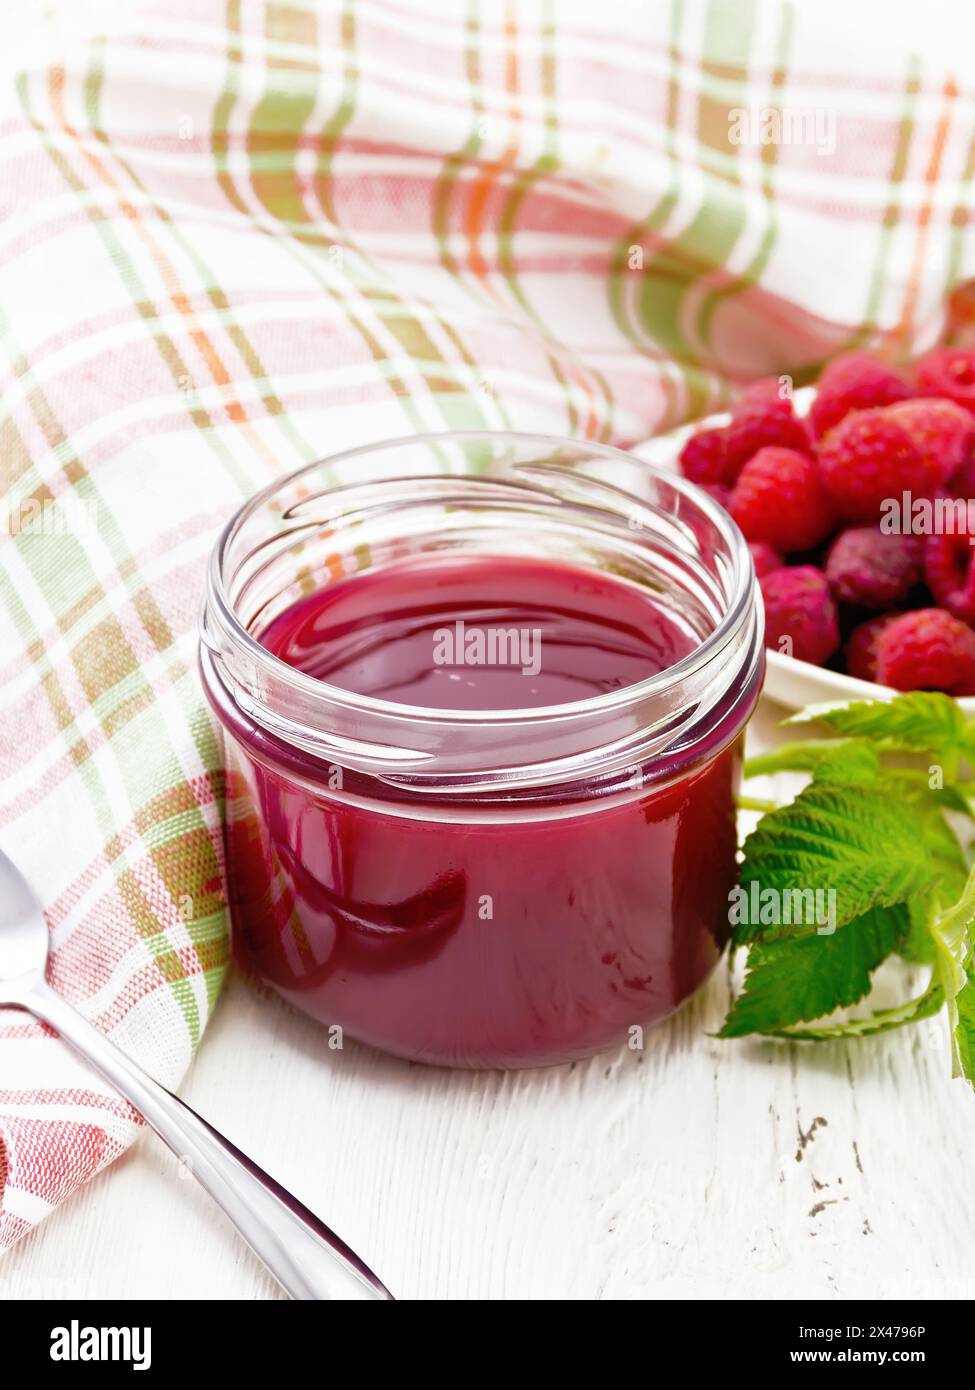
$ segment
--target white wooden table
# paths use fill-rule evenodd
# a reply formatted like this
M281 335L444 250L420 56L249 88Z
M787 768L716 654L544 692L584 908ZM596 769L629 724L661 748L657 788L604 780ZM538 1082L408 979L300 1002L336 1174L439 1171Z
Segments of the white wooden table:
M181 1094L335 1226L402 1298L468 1299L972 1297L975 1292L975 1098L963 1083L950 1081L944 1021L936 1019L878 1040L810 1047L710 1039L729 1003L729 977L723 965L703 993L675 1019L647 1035L644 1053L622 1050L571 1066L513 1074L449 1072L407 1064L347 1043L344 1052L328 1051L324 1032L273 996L232 979ZM208 1200L155 1138L149 1135L0 1261L0 1298L270 1299L282 1295ZM769 741L780 711L768 706L752 725L752 749Z

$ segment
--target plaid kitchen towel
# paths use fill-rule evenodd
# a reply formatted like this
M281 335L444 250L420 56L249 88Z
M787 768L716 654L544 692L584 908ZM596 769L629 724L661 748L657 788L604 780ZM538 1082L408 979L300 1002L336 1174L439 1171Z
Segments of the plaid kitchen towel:
M214 1004L226 959L220 827L225 786L218 743L195 676L195 632L207 554L219 526L246 496L282 472L335 449L413 430L510 426L628 443L722 402L736 381L771 371L810 372L832 351L865 342L900 357L938 337L946 291L974 273L975 88L950 55L967 52L968 6L888 0L882 9L829 0L601 0L65 0L2 8L0 56L0 842L44 897L55 988L169 1086L184 1074ZM0 1009L0 1244L11 1244L133 1140L137 1118L50 1034L19 1012Z

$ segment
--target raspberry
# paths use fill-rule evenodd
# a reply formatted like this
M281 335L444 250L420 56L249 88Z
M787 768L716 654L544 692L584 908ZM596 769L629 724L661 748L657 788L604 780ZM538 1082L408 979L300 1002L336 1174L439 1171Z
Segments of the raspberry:
M765 645L769 648L817 664L823 664L836 650L840 641L836 608L823 573L813 565L778 569L759 580L765 607Z
M960 283L952 292L948 301L948 321L953 339L961 333L971 337L971 328L975 321L975 281L970 280Z
M868 527L846 529L834 540L827 556L825 571L833 596L838 601L873 608L888 608L904 599L921 577L921 546L919 538L909 535L883 533L877 527Z
M924 396L944 397L970 410L975 410L975 350L962 348L939 348L929 353L918 363L916 375L919 393Z
M681 470L685 477L698 484L724 482L727 463L725 430L718 428L709 428L696 432L685 444L679 456Z
M752 556L756 577L760 578L783 566L783 559L773 547L764 541L751 541L748 546Z
M924 544L924 569L926 582L938 604L959 619L975 626L975 546L971 543L974 538L964 533L936 534L927 537Z
M936 607L903 614L881 632L877 641L877 677L880 682L897 690L933 689L959 695L975 692L975 632L949 613Z
M975 500L975 458L970 458L965 462L952 480L950 489L952 494L957 497Z
M725 481L733 483L744 465L762 448L776 446L802 450L808 448L809 441L804 425L794 415L791 397L780 397L778 380L774 377L753 382L745 391L732 410L732 417L725 429L726 468Z
M818 456L824 484L837 512L848 521L870 522L878 519L883 501L907 491L921 497L928 496L935 486L934 470L930 469L903 427L883 409L867 409L850 414L820 442Z
M719 482L712 482L710 483L702 483L698 485L701 489L719 503L719 505L727 511L730 507L731 489L724 484Z
M838 356L827 366L818 383L816 396L810 410L810 420L814 436L820 439L852 411L881 406L907 398L911 393L909 386L897 372L865 353L849 352Z
M815 461L808 455L789 448L767 447L760 450L743 468L731 495L730 512L749 541L765 541L783 553L808 549L823 539L832 527L832 515Z
M927 463L938 485L946 485L964 464L970 460L975 446L975 416L954 402L944 398L917 398L892 404L886 411L906 432Z
M893 622L904 615L896 612L891 612L870 619L854 628L849 637L844 651L846 668L849 675L855 678L873 682L877 680L877 643L882 632Z

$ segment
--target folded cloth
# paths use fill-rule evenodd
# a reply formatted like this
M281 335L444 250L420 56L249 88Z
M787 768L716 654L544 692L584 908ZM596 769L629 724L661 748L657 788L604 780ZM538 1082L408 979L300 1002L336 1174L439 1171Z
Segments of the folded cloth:
M873 5L590 0L161 0L62 4L6 8L0 21L0 460L3 506L0 540L0 841L42 895L50 928L53 986L168 1086L182 1077L214 1006L227 956L220 835L225 782L218 741L195 675L196 627L207 553L220 526L245 497L284 471L339 448L423 429L515 427L628 443L722 402L735 382L767 372L811 373L828 353L862 343L899 357L937 338L946 290L975 271L971 210L975 92L938 54L967 51L933 13L888 0L881 33ZM0 1244L10 1244L131 1143L138 1118L48 1031L14 1010L0 1010Z

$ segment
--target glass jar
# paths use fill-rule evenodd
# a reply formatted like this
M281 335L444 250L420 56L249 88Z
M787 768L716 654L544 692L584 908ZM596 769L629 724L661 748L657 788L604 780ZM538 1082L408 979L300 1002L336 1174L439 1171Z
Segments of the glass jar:
M306 466L257 494L229 523L212 553L201 643L202 683L224 730L228 765L227 856L232 943L236 959L322 1023L405 1058L454 1066L520 1067L588 1056L669 1015L705 981L728 939L728 896L737 876L734 806L744 728L756 702L764 670L761 613L749 550L724 510L693 485L613 448L544 436L475 432L416 436L354 450ZM645 590L695 636L690 653L654 677L593 697L547 708L441 711L389 702L324 683L272 655L257 638L289 606L316 587L413 557L473 554L567 561Z

